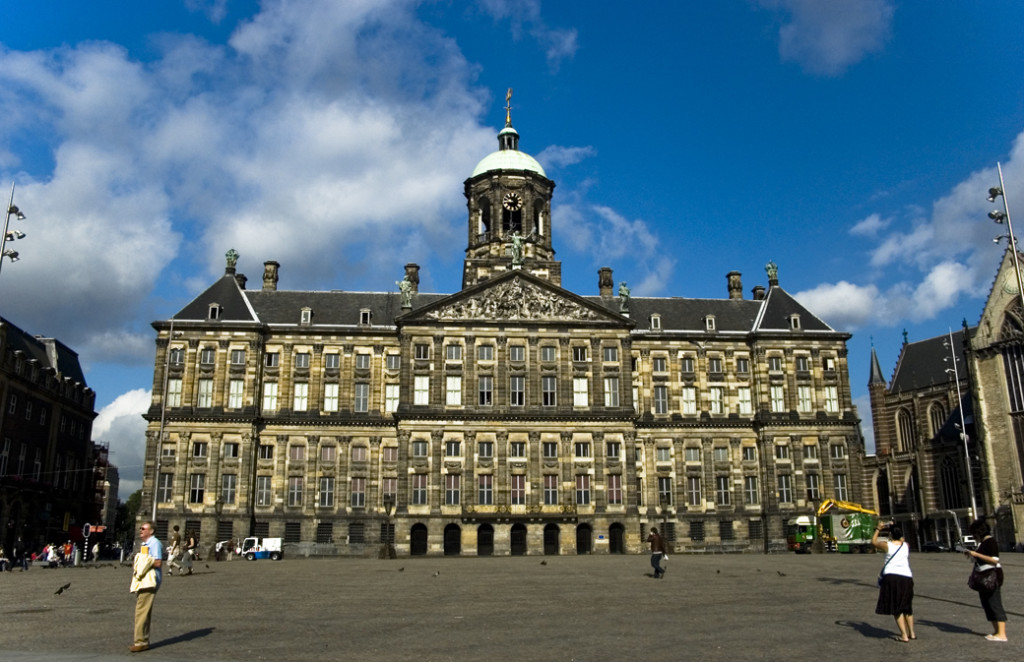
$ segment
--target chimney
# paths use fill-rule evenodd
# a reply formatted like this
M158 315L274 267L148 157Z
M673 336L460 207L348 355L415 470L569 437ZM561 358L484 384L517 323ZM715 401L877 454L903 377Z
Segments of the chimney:
M275 261L266 261L264 264L265 268L263 278L263 291L276 291L277 289L279 263Z
M765 287L762 285L756 285L752 290L752 296L753 300L758 301L762 301L765 297Z
M419 272L420 266L414 263L405 264L405 274L406 276L412 284L412 294L418 294L419 276Z
M243 274L237 274L235 277L236 282L241 290L246 290L247 277Z
M603 297L609 297L613 296L614 287L613 270L609 267L603 267L598 270L599 278L599 294Z
M743 299L741 276L741 273L737 271L730 271L727 275L729 299Z

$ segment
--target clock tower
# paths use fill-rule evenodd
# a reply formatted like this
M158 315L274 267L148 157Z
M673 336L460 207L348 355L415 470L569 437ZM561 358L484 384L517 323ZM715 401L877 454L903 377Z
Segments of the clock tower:
M554 259L555 252L552 247L551 200L555 183L547 178L541 165L532 157L518 150L519 134L512 126L510 115L512 89L508 89L506 97L506 120L504 128L498 133L499 148L480 161L464 185L468 211L468 239L463 278L463 289L489 279L502 272L514 269L523 269L561 286L561 264Z

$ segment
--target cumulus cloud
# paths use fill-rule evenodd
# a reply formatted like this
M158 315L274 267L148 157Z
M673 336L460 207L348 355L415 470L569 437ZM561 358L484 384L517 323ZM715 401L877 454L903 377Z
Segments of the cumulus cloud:
M99 411L93 425L93 438L99 442L108 444L110 462L118 467L120 481L119 498L123 501L133 492L141 487L144 467L146 421L141 417L149 408L151 401L151 391L136 389L123 394Z
M557 168L575 164L593 156L597 153L595 148L591 146L577 147L569 147L553 145L548 147L543 150L536 156L537 160L547 168Z
M881 51L890 35L894 8L892 0L861 0L857 2L806 0L762 0L762 5L783 12L788 18L779 29L779 53L783 61L794 61L809 73L830 76L838 75L867 55Z
M849 234L856 236L864 236L871 237L875 236L881 231L888 227L890 222L889 219L883 219L878 213L874 213L858 222L849 230Z
M814 288L798 292L793 295L798 301L835 329L846 331L863 326L874 320L878 310L884 306L882 295L875 285L858 285L844 281L836 283L821 284Z

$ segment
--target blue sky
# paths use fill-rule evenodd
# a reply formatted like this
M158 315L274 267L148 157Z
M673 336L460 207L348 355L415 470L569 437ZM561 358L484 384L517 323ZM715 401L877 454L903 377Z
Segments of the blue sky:
M139 485L155 345L151 321L168 318L222 273L227 249L240 252L239 270L257 282L265 259L281 262L281 289L390 290L408 261L422 264L421 290L453 293L460 285L466 223L462 183L479 160L496 148L508 86L521 149L538 158L556 184L552 234L567 289L595 295L598 267L610 266L639 296L726 297L726 272L742 271L745 291L765 282L764 263L776 261L782 286L836 328L850 333L851 382L869 442L872 436L866 390L872 338L887 376L892 372L905 327L914 341L977 321L1001 254L985 197L1002 161L1010 207L1024 217L1024 3L762 0L675 3L555 2L278 1L190 0L147 3L40 1L0 5L0 186L30 217L16 226L29 236L10 245L23 257L0 273L0 314L32 333L60 338L78 351L101 409L93 436L109 443L127 494Z

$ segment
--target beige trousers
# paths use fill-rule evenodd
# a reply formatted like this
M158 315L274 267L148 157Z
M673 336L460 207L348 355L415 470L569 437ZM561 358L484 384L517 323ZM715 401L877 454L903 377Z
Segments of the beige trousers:
M134 645L144 644L148 646L150 637L150 628L153 602L157 591L154 588L149 590L139 590L137 593L137 601L135 613L134 628Z

